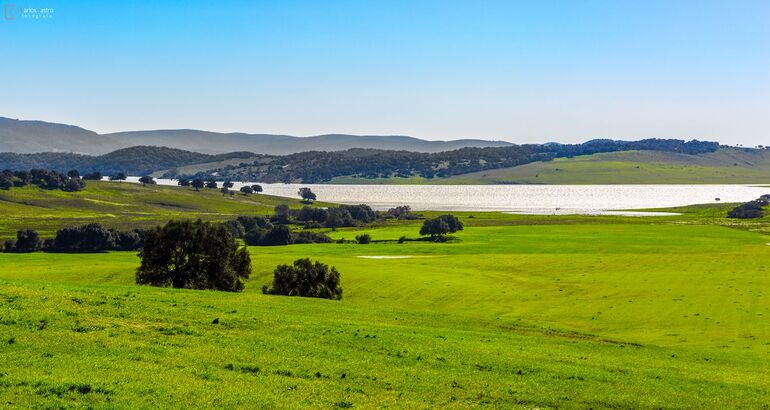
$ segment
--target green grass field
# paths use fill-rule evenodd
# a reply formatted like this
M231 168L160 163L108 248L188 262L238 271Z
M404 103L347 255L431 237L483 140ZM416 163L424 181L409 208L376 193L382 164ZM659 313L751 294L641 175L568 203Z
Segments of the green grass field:
M722 148L713 153L691 155L652 151L627 151L580 156L573 158L561 158L547 162L537 162L515 167L476 172L445 178L426 179L421 177L368 179L343 177L333 179L333 183L348 184L453 184L461 185L482 184L559 184L566 185L619 184L767 184L770 180L770 150L745 150L737 148Z
M109 227L122 229L150 227L164 223L173 218L201 218L211 220L227 220L243 214L270 214L276 205L284 203L296 208L302 206L299 200L258 194L248 196L238 193L232 196L222 195L219 190L203 189L198 192L191 188L174 187L128 183L88 181L85 190L73 193L56 190L44 190L34 186L0 191L0 239L15 237L16 231L23 228L37 229L42 235L52 237L59 228L93 222L99 222Z
M764 408L770 400L770 298L770 247L765 233L769 219L738 223L722 218L729 204L681 208L682 216L648 218L523 216L492 213L457 213L467 226L452 242L395 241L403 235L416 239L419 221L329 232L333 237L350 239L365 231L377 241L367 245L345 243L250 248L254 272L243 293L164 289L134 285L133 276L140 259L132 251L97 254L0 254L0 403L9 407L60 408L190 407L245 408L438 408ZM259 288L270 281L273 267L307 256L337 267L342 275L343 301L334 301L261 295ZM182 189L166 188L171 197ZM377 259L360 256L406 257Z

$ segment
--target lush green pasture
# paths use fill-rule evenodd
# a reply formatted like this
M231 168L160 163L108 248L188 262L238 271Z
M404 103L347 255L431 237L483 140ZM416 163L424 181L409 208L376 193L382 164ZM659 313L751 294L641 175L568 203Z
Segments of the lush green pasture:
M645 151L626 151L556 159L549 162L537 162L516 167L477 172L434 181L431 183L456 184L711 184L749 184L766 183L770 177L770 150L745 150L734 148L723 148L713 153L690 155L667 152Z
M263 195L246 196L240 193L233 196L222 195L219 190L203 189L199 192L189 188L150 185L146 186L130 183L88 181L85 190L73 193L54 190L44 190L37 187L13 188L7 191L0 190L0 239L14 237L17 230L23 228L37 229L42 236L53 236L56 230L63 227L99 221L109 227L124 229L153 226L164 223L173 218L201 218L213 220L234 219L236 215L272 212L275 204L286 203L294 207L301 206L299 200Z
M416 237L417 223L393 224L361 230L341 230L329 234L350 239L363 230L386 242L250 248L255 273L242 294L148 288L131 284L138 259L133 252L81 255L33 254L0 256L0 403L32 407L84 406L103 407L398 407L601 408L688 408L763 407L770 401L770 299L769 237L749 230L704 224L713 207L694 209L686 216L648 219L568 217L532 217L496 214L462 214L468 227L449 243L395 242L400 236ZM258 288L269 282L273 266L307 256L332 264L342 272L344 300L331 301L261 295ZM403 259L368 259L359 256L410 256Z
M348 177L335 178L332 182L343 184L559 184L567 185L574 184L584 185L601 184L764 184L770 180L770 150L746 150L739 148L720 148L717 152L694 155L655 151L626 151L588 155L571 158L562 158L546 162L536 162L514 167L482 171L445 178L426 179L421 177L368 179Z

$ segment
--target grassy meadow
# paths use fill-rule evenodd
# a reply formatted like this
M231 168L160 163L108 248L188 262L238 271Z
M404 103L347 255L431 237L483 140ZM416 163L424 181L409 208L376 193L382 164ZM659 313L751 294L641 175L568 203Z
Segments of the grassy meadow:
M208 220L229 220L241 215L265 214L271 213L276 205L285 203L295 208L303 206L299 200L259 194L247 196L238 192L234 196L224 195L217 189L202 189L198 191L188 188L118 182L88 181L86 189L78 192L65 192L57 190L46 190L33 186L0 191L0 240L15 237L16 231L23 228L37 229L42 236L53 237L57 229L92 222L99 222L111 228L126 229L152 227L174 218L200 218Z
M723 218L730 204L684 207L680 216L635 218L571 216L529 216L494 213L456 213L467 226L451 242L397 241L399 237L417 238L420 222L396 221L359 229L349 228L327 233L338 240L369 232L375 241L367 245L343 243L250 248L254 272L243 293L165 289L134 285L133 274L140 261L134 252L91 254L0 254L0 402L5 406L44 408L204 407L231 408L471 408L764 408L770 401L770 298L770 238L766 235L769 219L739 223ZM274 266L307 256L335 266L342 273L343 300L337 301L262 295L259 288L270 282ZM232 208L212 202L231 199L210 193L211 205L202 199L197 209L219 209L214 218L250 209L267 210L274 198L252 197L249 201L265 201L262 209L237 199ZM162 193L182 202L192 201L181 188L162 188ZM41 227L69 222L54 211ZM10 232L14 221L5 219L2 228ZM116 183L98 187L112 192Z
M429 184L452 185L493 184L553 184L566 185L625 184L766 184L770 179L770 150L748 150L724 147L712 153L693 155L656 151L625 151L579 156L572 158L559 158L552 161L531 163L515 167L481 171L444 178L425 179L421 177L368 179L348 177L335 178L332 182L343 184Z

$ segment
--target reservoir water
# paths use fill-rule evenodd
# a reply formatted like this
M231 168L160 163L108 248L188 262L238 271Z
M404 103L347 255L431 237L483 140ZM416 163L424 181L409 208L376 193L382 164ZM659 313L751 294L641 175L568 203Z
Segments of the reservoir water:
M299 187L308 186L318 195L318 200L346 204L366 204L380 210L406 204L417 210L476 211L496 211L550 214L600 214L606 211L669 207L716 202L718 197L721 202L743 202L757 198L763 194L770 193L770 187L739 185L343 185L321 184L261 184L265 194L296 198ZM177 185L175 180L156 180L163 185ZM235 183L235 190L252 183ZM129 182L136 182L138 178L130 177Z

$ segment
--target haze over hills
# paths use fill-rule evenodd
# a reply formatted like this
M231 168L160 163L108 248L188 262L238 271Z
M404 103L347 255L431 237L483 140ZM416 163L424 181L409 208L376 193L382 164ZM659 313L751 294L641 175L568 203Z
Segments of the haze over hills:
M248 151L261 154L282 155L308 151L336 151L354 148L365 148L389 150L404 150L416 152L438 152L467 147L492 147L511 146L510 142L467 139L448 141L429 141L407 136L388 136L331 134L309 137L299 137L286 135L231 133L222 133L188 129L168 130L135 131L101 134L75 126L41 121L18 120L0 117L0 152L30 153L47 152L68 152L97 155L128 147L154 145L210 154L219 154L236 151Z

